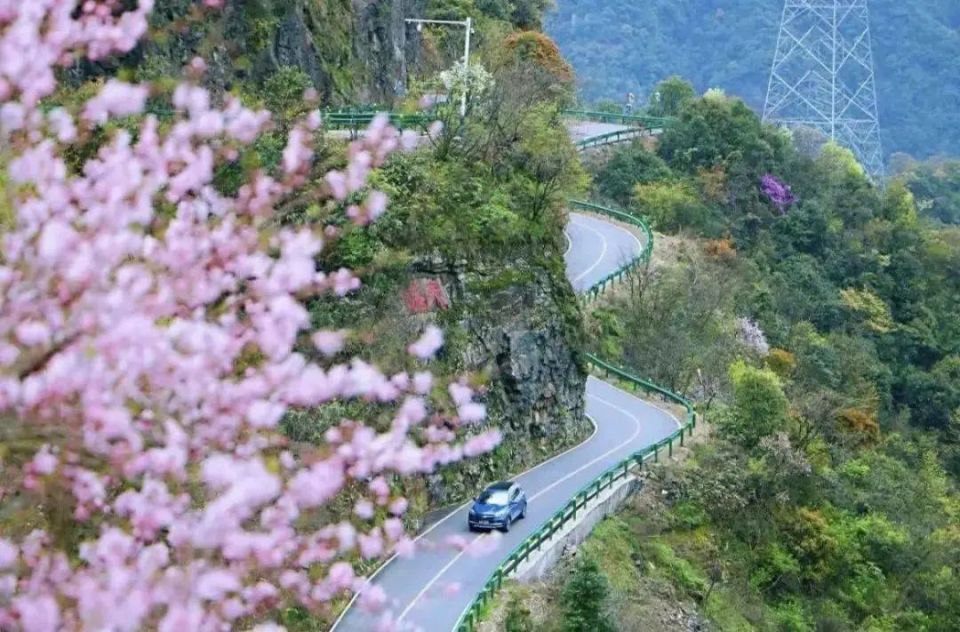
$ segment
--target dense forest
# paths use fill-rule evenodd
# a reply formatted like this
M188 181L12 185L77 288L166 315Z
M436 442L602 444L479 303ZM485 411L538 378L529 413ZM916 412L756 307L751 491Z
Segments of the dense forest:
M600 525L558 579L540 588L514 588L504 610L510 629L582 630L684 629L826 631L954 631L960 616L960 493L960 330L956 316L960 307L960 230L919 216L915 197L901 180L882 191L872 186L847 150L828 145L816 158L802 156L783 133L763 125L744 103L716 92L681 103L677 128L667 131L653 153L637 143L593 160L596 197L648 218L659 232L653 264L591 312L587 325L598 352L643 375L695 398L713 434L681 465L653 466L646 493ZM527 607L537 591L551 606L534 616ZM670 611L684 613L677 621L663 618Z
M559 0L557 10L549 19L546 26L576 70L584 100L614 99L621 103L629 91L643 98L661 78L675 74L691 79L700 93L714 86L742 96L755 110L763 105L783 1L665 0L641 3L616 0L600 4L578 0ZM885 153L905 152L917 157L957 153L960 146L960 111L957 107L960 90L960 5L950 0L923 0L907 3L890 0L871 0L870 7L881 124Z
M900 177L908 185L915 196L921 214L938 222L949 224L960 224L960 162L953 160L942 160L932 159L927 161L919 162L908 160L903 164L898 165L901 170Z

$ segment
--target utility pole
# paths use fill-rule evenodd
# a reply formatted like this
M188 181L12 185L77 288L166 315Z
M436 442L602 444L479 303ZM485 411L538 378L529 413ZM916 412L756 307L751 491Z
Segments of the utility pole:
M424 24L435 24L461 26L465 27L465 40L463 61L465 71L469 71L470 42L472 31L472 17L467 17L464 21L421 19L406 19L405 22L409 24L416 24L417 31L421 32ZM466 89L464 89L461 100L460 113L462 117L466 115L467 95Z
M878 181L884 174L884 159L881 142L869 20L868 0L785 0L777 46L771 70L763 117L765 121L779 123L789 127L806 127L815 129L852 151L871 177Z

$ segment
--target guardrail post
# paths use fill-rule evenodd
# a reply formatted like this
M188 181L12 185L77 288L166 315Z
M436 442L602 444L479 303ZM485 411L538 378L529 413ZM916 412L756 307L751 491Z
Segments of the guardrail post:
M658 462L658 457L659 445L655 443L654 448L654 453L653 451L654 457L654 462Z
M672 440L670 440L668 444L668 455L671 459L673 455L672 443Z
M684 428L681 428L680 433L680 442L681 448L684 444Z

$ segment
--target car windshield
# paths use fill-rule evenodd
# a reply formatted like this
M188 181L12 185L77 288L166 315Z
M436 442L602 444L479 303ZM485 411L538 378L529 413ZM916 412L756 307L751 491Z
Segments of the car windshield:
M493 505L504 506L508 504L508 495L506 490L487 490L480 494L478 500L480 503Z

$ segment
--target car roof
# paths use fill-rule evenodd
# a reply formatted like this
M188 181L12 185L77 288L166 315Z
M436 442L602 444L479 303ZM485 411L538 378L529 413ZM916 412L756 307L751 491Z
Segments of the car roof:
M496 483L492 484L487 487L488 490L505 490L511 488L513 485L513 483L508 481L501 481Z

